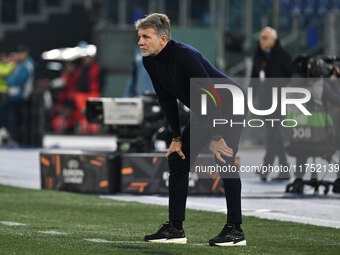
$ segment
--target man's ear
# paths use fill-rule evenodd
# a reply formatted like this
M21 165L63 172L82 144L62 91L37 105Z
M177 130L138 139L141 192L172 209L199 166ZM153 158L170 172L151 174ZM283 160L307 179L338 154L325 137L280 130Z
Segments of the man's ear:
M162 35L161 38L161 40L163 45L167 43L168 41L168 39L166 35Z

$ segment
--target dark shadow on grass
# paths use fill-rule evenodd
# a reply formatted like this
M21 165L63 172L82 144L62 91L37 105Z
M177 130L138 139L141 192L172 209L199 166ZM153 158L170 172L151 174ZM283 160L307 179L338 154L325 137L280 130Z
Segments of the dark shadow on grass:
M145 254L151 254L164 255L168 255L179 254L175 252L163 251L155 250L155 247L149 246L151 247L138 247L138 245L112 245L116 248L126 250L132 250L130 251L137 250Z

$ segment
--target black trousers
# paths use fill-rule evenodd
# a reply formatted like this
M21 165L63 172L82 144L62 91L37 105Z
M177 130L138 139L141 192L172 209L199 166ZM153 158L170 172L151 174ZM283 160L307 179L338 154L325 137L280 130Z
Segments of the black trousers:
M170 175L169 176L169 221L185 221L185 212L188 189L189 173L190 167L197 157L200 151L207 143L211 142L210 132L201 132L197 131L191 136L193 140L190 147L190 122L189 120L182 133L182 150L185 156L184 160L180 158L176 151L169 156L168 162ZM237 173L237 177L233 176L228 178L222 177L224 186L227 209L227 223L242 224L241 208L241 181ZM226 131L223 135L228 146L233 149L233 157L223 157L226 161L226 165L235 165L235 156L238 150L239 141L242 130L242 125L234 128L226 128ZM222 166L224 165L215 158L216 163Z
M7 98L1 107L1 115L0 113L2 119L1 123L9 132L13 140L19 143L22 141L22 131L21 133L22 125L22 111L24 103L24 101L22 100L17 99Z

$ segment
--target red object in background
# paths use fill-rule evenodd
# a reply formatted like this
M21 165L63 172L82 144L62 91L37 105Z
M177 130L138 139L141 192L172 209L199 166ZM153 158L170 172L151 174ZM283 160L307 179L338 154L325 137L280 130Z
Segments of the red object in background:
M85 57L81 65L74 70L74 65L71 64L64 69L66 69L62 76L66 84L59 96L57 104L64 105L64 109L68 109L65 102L69 101L74 102L74 108L73 114L67 114L69 116L64 116L66 114L61 114L62 116L56 116L56 118L52 120L52 126L55 132L60 133L67 129L71 128L76 121L79 127L78 131L81 133L98 133L101 127L97 124L89 124L84 114L86 108L87 98L96 98L100 97L100 76L101 70L100 66L97 62L93 62L93 58ZM65 111L60 111L58 115Z
M100 87L100 74L101 70L100 65L96 62L92 62L94 59L86 57L83 61L82 65L77 68L74 75L75 77L75 81L77 88L74 97L75 107L76 105L75 117L79 124L81 134L82 133L98 133L101 127L97 124L89 124L84 114L86 108L87 98L97 98L101 96L99 91ZM80 83L85 82L85 85Z
M81 91L83 92L98 93L99 95L100 85L100 75L101 69L99 63L95 62L91 62L93 63L89 63L88 74L86 78L88 79L88 86L87 91ZM79 85L80 79L86 69L88 69L84 67L88 64L83 63L75 70L74 75L74 80L76 84L75 86L77 91L80 91Z
M69 100L73 100L74 95L76 91L76 77L74 73L63 73L61 77L65 80L66 85L59 95L59 101L62 102L63 102L68 99Z
M100 97L100 93L86 93L76 92L74 99L75 104L76 108L75 113L75 119L78 121L81 133L90 133L88 132L94 133L98 133L100 128L98 124L92 124L88 124L87 118L84 116L84 112L86 108L87 99L92 97L95 98ZM96 125L96 129L91 126Z

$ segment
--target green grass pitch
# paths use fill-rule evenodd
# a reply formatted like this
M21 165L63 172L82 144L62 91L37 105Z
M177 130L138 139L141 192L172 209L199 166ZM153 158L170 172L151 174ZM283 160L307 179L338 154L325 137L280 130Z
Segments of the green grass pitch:
M192 210L187 210L186 220L184 225L188 241L187 245L144 243L143 238L144 234L149 234L157 230L160 224L167 220L167 207L130 202L124 202L101 198L95 196L45 190L32 190L0 186L0 255L15 254L97 254L155 254L159 255L182 254L269 254L307 254L340 254L340 229L335 229L294 223L260 219L253 217L244 217L243 228L246 234L247 246L243 247L208 247L208 240L217 234L223 227L226 216L222 213L217 213ZM16 226L7 225L3 222L17 222L25 224ZM85 239L102 239L108 242L93 242ZM60 234L43 233L39 231L55 231Z

